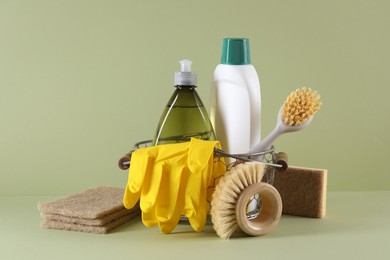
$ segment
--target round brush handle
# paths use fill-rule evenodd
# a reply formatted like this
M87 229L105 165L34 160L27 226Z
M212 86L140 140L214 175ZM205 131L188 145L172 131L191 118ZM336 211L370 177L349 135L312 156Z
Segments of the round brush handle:
M242 191L238 198L235 212L237 224L242 231L251 236L258 236L263 235L269 232L276 227L281 217L282 211L282 201L279 192L271 185L265 183L259 182L261 183L255 183L249 186ZM253 219L249 220L247 216L247 208L248 202L255 194L259 194L261 200L260 211L257 216Z

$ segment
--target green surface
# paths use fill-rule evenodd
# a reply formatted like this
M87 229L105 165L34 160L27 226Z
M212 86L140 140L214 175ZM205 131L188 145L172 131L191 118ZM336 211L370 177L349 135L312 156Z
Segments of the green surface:
M388 236L390 232L390 204L388 203L390 192L330 192L328 196L327 216L323 219L311 219L299 217L283 216L275 230L262 237L242 237L225 241L221 239L213 232L212 227L208 226L204 232L198 233L192 231L188 225L180 225L171 235L165 235L159 232L158 228L145 228L139 220L130 222L108 234L93 234L76 232L40 229L40 217L36 207L38 201L44 202L56 198L52 196L40 197L4 197L0 197L1 208L0 213L0 259L14 260L35 259L193 259L240 259L244 257L254 259L314 259L318 260L327 259L389 259L390 253Z
M390 176L386 166L389 144L390 79L388 72L390 65L390 17L388 13L390 2L385 0L275 1L252 0L172 1L35 0L0 0L0 195L34 195L68 194L98 185L126 186L127 174L117 168L117 160L137 141L152 138L160 116L173 90L173 74L177 69L177 62L184 58L191 59L198 74L198 91L207 108L213 71L220 61L222 40L226 37L246 37L250 39L251 59L261 78L262 100L262 135L269 133L275 124L278 110L291 90L304 86L313 87L322 95L324 105L308 128L301 132L284 135L276 142L277 150L287 152L293 165L329 169L328 190L390 190Z

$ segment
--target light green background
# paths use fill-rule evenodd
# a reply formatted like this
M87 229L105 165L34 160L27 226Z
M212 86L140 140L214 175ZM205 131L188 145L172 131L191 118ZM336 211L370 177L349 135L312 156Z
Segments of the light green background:
M328 190L390 190L390 175L388 169L390 79L389 78L390 58L389 1L261 1L257 0L225 1L107 1L48 1L0 0L0 195L29 195L66 194L98 185L124 186L127 180L127 173L117 169L117 160L137 141L151 138L163 108L173 91L173 72L178 69L178 61L183 58L193 59L193 67L198 73L198 91L207 107L213 70L220 60L221 46L223 37L248 37L251 41L251 59L261 78L262 104L262 136L270 132L275 123L277 111L290 91L303 85L319 90L324 104L309 127L301 132L282 136L276 143L277 150L288 152L292 165L329 169Z

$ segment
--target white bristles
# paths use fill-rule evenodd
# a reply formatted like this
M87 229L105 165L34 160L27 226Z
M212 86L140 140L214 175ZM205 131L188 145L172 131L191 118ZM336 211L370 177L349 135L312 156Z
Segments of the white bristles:
M215 231L223 239L228 239L238 228L235 212L237 200L241 192L250 185L261 181L265 171L265 164L258 162L245 162L247 163L242 163L235 166L223 176L216 188L211 203L211 216Z

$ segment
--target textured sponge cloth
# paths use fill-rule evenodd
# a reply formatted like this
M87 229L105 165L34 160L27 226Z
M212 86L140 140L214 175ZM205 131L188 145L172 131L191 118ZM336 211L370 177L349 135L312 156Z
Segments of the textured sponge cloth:
M97 218L92 219L77 217L70 217L62 215L56 214L52 214L48 213L48 214L41 213L41 215L42 219L46 222L53 221L67 223L85 225L98 226L102 226L114 221L118 219L126 216L133 212L139 211L139 207L138 205L133 208L134 209L129 210L125 208L104 216Z
M283 172L275 171L274 187L277 189L281 196L283 205L283 214L316 218L321 218L325 216L326 212L326 200L327 178L327 170L321 169L315 169L299 167L289 166L287 170Z
M95 219L114 212L124 208L122 201L124 190L125 189L113 187L105 187L102 186L94 188L88 189L82 192L76 193L67 197L38 205L40 212L45 214L49 213L62 215L72 217Z
M124 189L112 187L96 187L53 201L38 204L38 208L41 213L42 221L42 227L47 228L99 233L106 233L132 219L140 213L138 204L130 210L124 208L122 201Z
M103 225L93 225L73 223L69 221L58 221L51 219L44 219L41 225L44 228L64 230L74 231L78 231L92 233L97 233L102 234L110 232L113 229L129 221L140 214L140 210L126 215Z

